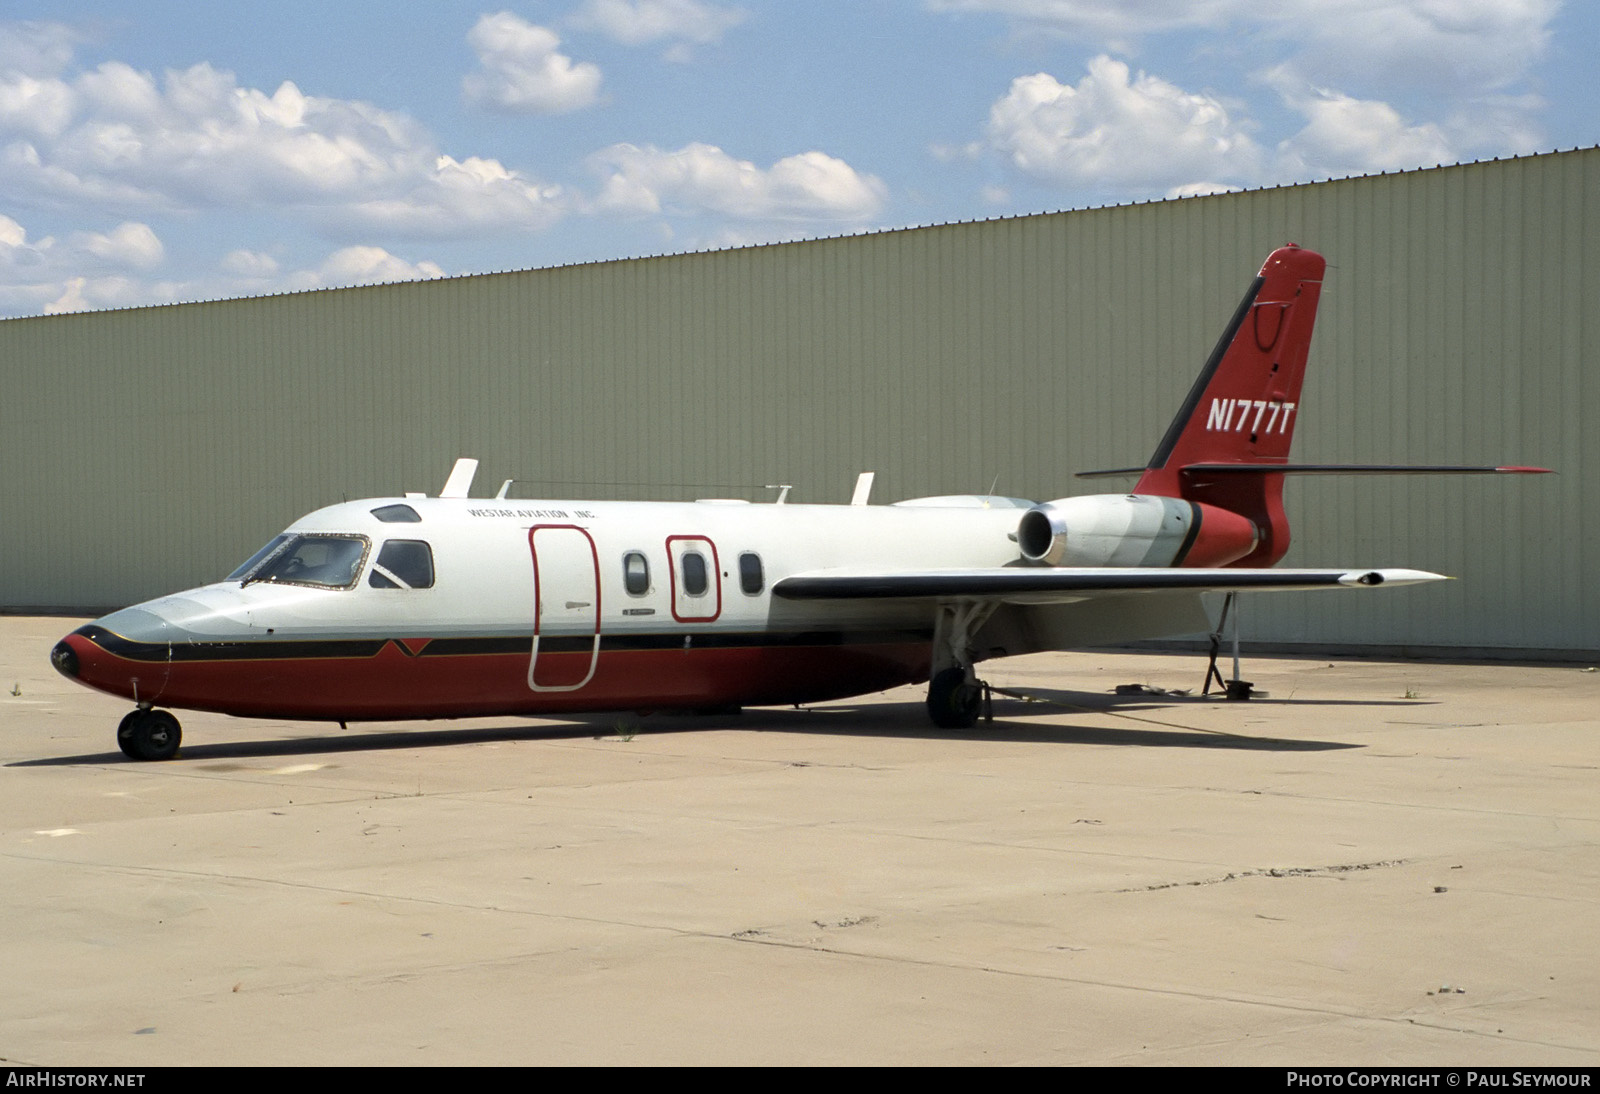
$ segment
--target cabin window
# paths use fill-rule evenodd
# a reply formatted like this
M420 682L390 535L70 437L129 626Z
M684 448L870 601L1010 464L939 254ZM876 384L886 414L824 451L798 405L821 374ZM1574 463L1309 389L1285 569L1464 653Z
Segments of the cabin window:
M389 540L383 545L369 575L368 584L375 588L425 589L434 585L433 557L428 542L414 540Z
M267 554L243 579L244 584L263 582L331 588L353 588L370 546L366 537L357 535L332 534L286 536L276 549Z
M422 519L415 509L407 504L397 503L376 508L371 511L372 515L381 522L392 523L419 523Z
M650 585L648 561L642 552L630 551L624 555L623 564L624 588L629 595L642 596L648 592Z
M697 551L685 551L681 557L680 563L682 575L683 591L685 595L696 597L705 595L708 587L708 572L704 556Z
M254 571L260 567L265 560L287 541L291 537L279 534L226 577L227 582L237 580L242 581L247 580Z
M753 552L740 553L738 560L740 587L745 594L754 596L760 594L764 587L764 571L762 561L759 555Z

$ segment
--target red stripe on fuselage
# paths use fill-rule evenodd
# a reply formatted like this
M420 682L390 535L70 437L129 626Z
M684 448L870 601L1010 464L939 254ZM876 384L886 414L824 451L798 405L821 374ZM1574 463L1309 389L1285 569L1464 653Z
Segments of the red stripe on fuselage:
M592 681L576 692L540 693L528 688L528 652L416 657L389 641L375 656L173 661L155 664L118 657L77 633L66 638L79 656L78 681L99 690L164 707L221 712L238 716L347 720L393 720L614 710L681 709L730 705L772 705L816 702L866 693L927 679L930 654L927 642L905 641L806 646L693 647L692 636L686 648L602 651ZM560 666L566 661L586 667L591 653L583 652L539 653ZM426 643L410 638L405 644L415 651Z

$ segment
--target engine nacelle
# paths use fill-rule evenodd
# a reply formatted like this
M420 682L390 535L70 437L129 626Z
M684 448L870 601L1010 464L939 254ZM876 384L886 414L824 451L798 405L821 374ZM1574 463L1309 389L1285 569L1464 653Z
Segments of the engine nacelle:
M1024 559L1055 566L1218 567L1251 554L1259 541L1259 529L1247 518L1219 507L1172 498L1148 495L1098 495L1067 498L1039 504L1022 515L1016 538Z

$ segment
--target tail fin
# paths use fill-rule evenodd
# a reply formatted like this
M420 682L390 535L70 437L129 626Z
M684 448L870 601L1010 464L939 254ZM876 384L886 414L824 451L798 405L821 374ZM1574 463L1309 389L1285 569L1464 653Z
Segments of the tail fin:
M1288 458L1325 265L1322 255L1290 244L1273 252L1264 263L1135 487L1134 493L1172 497L1214 505L1252 519L1261 533L1254 552L1231 564L1238 567L1271 566L1289 549L1289 526L1281 504L1283 474L1257 469L1217 475L1194 465L1281 463Z

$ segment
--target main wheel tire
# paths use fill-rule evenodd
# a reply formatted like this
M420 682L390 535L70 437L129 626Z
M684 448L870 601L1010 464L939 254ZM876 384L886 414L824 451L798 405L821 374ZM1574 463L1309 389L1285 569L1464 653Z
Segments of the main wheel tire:
M927 703L930 718L936 726L946 729L967 729L975 725L980 714L982 702L982 688L976 683L969 680L964 669L955 666L938 672L930 681Z
M135 725L147 712L138 708L126 714L119 724L116 735L119 748L129 759L140 759L134 748L135 732Z
M118 745L126 756L139 761L162 761L172 759L178 751L181 741L181 728L177 719L165 710L135 710L122 719L117 732Z

